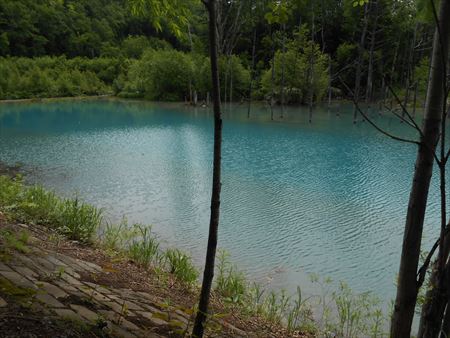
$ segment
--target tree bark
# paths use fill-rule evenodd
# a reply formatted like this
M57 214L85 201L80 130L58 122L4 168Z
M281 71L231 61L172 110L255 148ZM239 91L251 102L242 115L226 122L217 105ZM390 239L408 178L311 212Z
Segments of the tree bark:
M439 28L435 31L433 47L432 65L423 125L423 134L418 151L413 182L410 195L403 242L397 290L397 295L391 322L391 338L398 338L410 337L411 329L418 292L417 271L420 253L424 219L434 159L434 154L439 136L444 96L443 84L446 79L444 72L445 67L442 61L448 59L448 47L450 31L450 0L443 0L440 5Z
M419 23L416 23L414 30L413 37L409 53L407 69L406 83L405 85L406 89L405 96L403 104L406 108L407 106L409 101L409 97L411 88L411 83L414 82L414 73L413 69L414 55L416 40L418 27ZM406 116L405 115L403 110L402 113L402 117Z
M250 80L249 89L249 100L247 114L247 118L250 118L250 114L252 98L253 83L255 72L255 64L256 44L256 37L257 31L255 26L253 34L252 56L251 76Z
M375 46L377 27L379 15L378 17L378 6L376 2L374 3L375 9L375 19L372 30L371 34L371 38L369 55L369 59L367 79L365 98L368 113L370 109L370 105L372 101L373 89L373 74L374 52Z
M272 48L272 60L271 79L271 93L270 102L271 116L271 120L273 120L273 116L274 94L274 89L275 83L274 85L275 77L275 44L273 36L273 32L271 29Z
M282 51L281 80L280 92L281 106L281 112L280 117L283 118L284 112L285 97L284 96L285 76L285 56L286 50L285 39L286 33L285 24L283 24L282 27Z
M314 62L315 64L314 56L315 58L314 51L314 40L315 20L313 2L311 2L312 19L311 38L311 49L309 73L309 123L312 123L313 104L314 96Z
M213 166L213 175L211 205L211 212L209 226L209 234L203 279L198 309L193 328L193 337L203 337L208 309L211 288L214 275L215 259L217 247L220 206L221 176L221 155L222 133L222 124L220 100L220 88L218 66L216 11L216 0L209 0L204 2L209 14L209 29L210 51L214 114L214 143Z
M328 70L329 79L328 77L328 103L327 108L329 114L331 110L332 91L332 86L331 88L332 82L332 62L330 54L328 57L329 61Z
M354 89L355 101L358 102L359 98L361 79L362 67L364 47L365 42L366 38L368 23L368 17L369 7L371 3L370 2L364 6L364 11L363 28L360 40L358 47L358 61L356 70L355 83L355 91ZM354 110L353 119L353 123L356 123L357 117L357 109L355 105Z

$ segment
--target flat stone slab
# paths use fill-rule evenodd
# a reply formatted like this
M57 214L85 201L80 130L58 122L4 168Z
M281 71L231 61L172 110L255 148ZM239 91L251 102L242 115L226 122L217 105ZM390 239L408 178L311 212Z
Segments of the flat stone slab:
M131 337L160 338L164 336L154 332L168 328L185 330L192 321L192 317L175 307L163 307L163 299L154 294L123 288L113 288L82 280L81 276L93 276L97 273L103 273L103 269L98 265L49 250L44 250L34 247L35 243L30 243L32 254L26 254L14 251L9 262L0 262L0 277L8 280L17 286L35 290L29 300L30 309L63 318L95 324L103 318L108 330L118 337ZM233 338L245 335L243 331L228 323L221 323L224 327L233 333ZM4 299L0 297L0 308L4 308L10 305Z
M15 270L23 276L33 281L37 279L39 276L36 272L27 267L23 266L18 266L20 267L14 267Z
M62 318L67 319L78 321L82 321L82 317L73 311L69 309L65 309L65 308L63 309L54 309L54 312L59 316Z
M36 295L36 299L37 299L46 305L50 307L57 308L62 308L65 306L55 298L52 296L46 293L39 293Z
M167 321L164 320L154 316L154 313L148 312L136 312L140 315L150 321L153 325L158 327L161 326L165 326L169 325Z
M28 288L37 289L36 285L26 278L18 273L13 271L0 271L0 274L14 284L15 284L21 287Z
M58 287L52 284L46 282L42 282L41 281L37 282L38 287L44 290L49 294L56 298L64 298L68 296L68 294L64 291Z
M0 261L0 271L12 271L12 269L8 266Z
M70 307L74 310L80 315L86 319L91 322L95 322L98 320L99 316L94 312L81 305L71 304Z

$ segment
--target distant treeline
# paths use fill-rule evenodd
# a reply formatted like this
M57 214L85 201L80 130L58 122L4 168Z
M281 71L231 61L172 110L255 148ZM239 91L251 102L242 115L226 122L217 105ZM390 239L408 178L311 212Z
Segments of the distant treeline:
M123 49L121 57L110 57L104 56L96 58L78 57L69 59L65 56L47 56L31 58L19 57L0 57L0 99L15 99L111 94L126 98L143 98L151 100L172 101L206 101L211 90L209 58L200 53L183 52L173 49L161 42L156 45L144 37L128 38L124 43L128 47ZM219 61L222 100L237 101L245 100L249 95L251 76L250 68L237 56L221 57ZM286 55L288 62L285 72L291 72L284 80L289 87L286 92L287 101L298 102L306 100L308 89L307 77L300 74L307 71L306 54L293 45ZM278 53L275 58L275 86L270 82L271 70L266 70L261 79L253 83L253 99L263 99L273 91L279 93L278 84L281 80L281 67L277 67L281 57ZM314 92L319 100L324 94L328 84L328 78L325 59L317 48L313 49L317 57L317 61Z
M423 98L429 72L429 57L434 26L428 0L404 1L370 0L363 6L354 6L354 0L292 1L260 0L220 1L218 3L218 24L222 95L222 101L233 101L251 98L286 104L317 102L330 94L334 97L350 97L349 86L361 101L377 101L389 95L388 86L392 86L405 102L411 102L413 97ZM148 13L141 16L133 15L128 0L1 0L0 5L0 91L0 99L58 96L91 95L110 93L126 97L140 97L158 100L206 99L209 88L208 45L206 13L200 1L182 0L190 12L185 15L188 25L180 26L180 34L172 34L170 18L164 18L155 26L155 17Z

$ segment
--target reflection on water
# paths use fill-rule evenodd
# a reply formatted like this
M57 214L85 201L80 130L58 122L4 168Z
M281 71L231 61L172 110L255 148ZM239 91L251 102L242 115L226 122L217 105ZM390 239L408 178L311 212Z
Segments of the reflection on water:
M223 165L223 190L219 245L229 251L234 261L254 279L270 282L272 286L292 290L301 283L308 292L307 274L315 273L338 280L345 279L357 291L373 290L386 301L393 296L395 275L398 267L404 221L416 150L412 145L393 141L378 133L366 123L352 124L352 109L346 106L315 110L312 124L308 123L307 109L286 108L282 120L275 111L276 121L270 121L270 110L262 106L253 106L251 118L247 120L247 106L225 106ZM191 252L199 266L203 261L208 227L213 135L211 112L203 108L194 109L176 105L110 100L66 101L49 103L5 104L0 106L0 160L12 163L19 161L40 169L33 179L65 195L76 192L86 200L104 208L111 219L119 219L124 215L131 221L153 224L155 230L167 245L179 246ZM436 182L434 181L426 227L425 251L437 232L438 215ZM372 115L375 121L392 132L409 137L415 136L404 124L373 111Z

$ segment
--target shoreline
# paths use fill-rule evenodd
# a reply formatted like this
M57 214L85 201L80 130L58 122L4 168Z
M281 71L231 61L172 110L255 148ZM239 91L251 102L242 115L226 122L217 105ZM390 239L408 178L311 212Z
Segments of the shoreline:
M109 98L113 99L118 97L112 94L106 94L102 95L82 96L74 96L56 97L34 98L12 99L4 99L0 100L0 104L9 103L44 103L58 101L64 101L77 100L75 101L91 100Z

